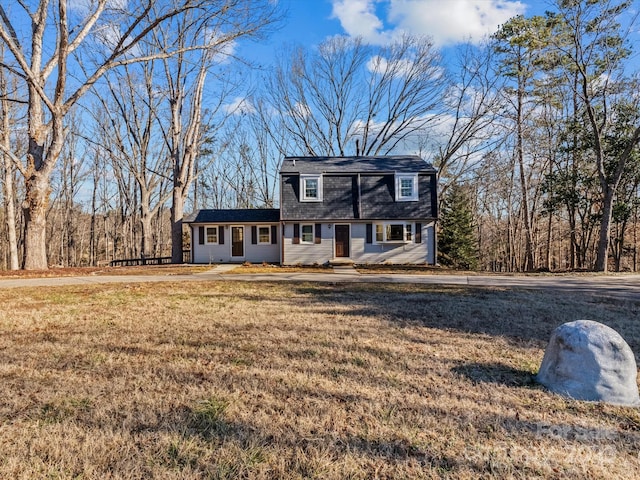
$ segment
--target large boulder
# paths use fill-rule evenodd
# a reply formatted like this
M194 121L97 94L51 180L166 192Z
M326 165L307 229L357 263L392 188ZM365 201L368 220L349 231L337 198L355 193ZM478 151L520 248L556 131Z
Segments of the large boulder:
M608 402L614 404L636 406L640 404L637 380L637 368L633 352L621 336L612 328L592 320L579 320L561 325L553 333L546 350L536 380L553 392L579 400Z

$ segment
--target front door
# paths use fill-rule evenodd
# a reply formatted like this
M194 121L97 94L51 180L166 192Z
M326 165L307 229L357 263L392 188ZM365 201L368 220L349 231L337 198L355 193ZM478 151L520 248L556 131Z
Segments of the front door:
M232 226L231 229L232 244L231 249L231 253L232 257L244 257L244 227L240 226Z
M335 257L349 257L350 229L349 225L335 225Z

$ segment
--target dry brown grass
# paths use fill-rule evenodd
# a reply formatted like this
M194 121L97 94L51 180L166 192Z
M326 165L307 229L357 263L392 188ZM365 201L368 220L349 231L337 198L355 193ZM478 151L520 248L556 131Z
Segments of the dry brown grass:
M388 285L201 282L185 283L102 285L40 289L1 290L0 374L2 379L0 479L80 478L87 479L310 478L333 479L404 478L639 478L640 415L637 409L570 401L547 393L531 382L552 329L562 322L583 318L600 320L619 330L637 354L640 350L640 315L638 305L546 292Z
M211 270L213 266L183 264L185 265L166 265L144 266L122 267L53 267L47 270L19 270L15 271L7 270L0 270L0 281L4 279L27 278L42 278L97 275L121 275L125 276L142 275L188 275Z
M456 270L444 267L423 264L413 265L377 264L361 264L356 266L357 271L362 274L409 274L432 275L436 275L440 274L447 275L478 275L478 272L460 270Z
M283 266L275 264L242 264L224 273L229 274L253 274L276 273L332 273L332 268L328 266Z

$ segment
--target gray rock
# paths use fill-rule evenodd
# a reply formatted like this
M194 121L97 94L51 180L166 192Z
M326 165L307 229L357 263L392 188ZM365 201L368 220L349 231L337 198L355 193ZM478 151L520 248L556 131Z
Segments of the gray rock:
M553 392L578 400L599 401L622 405L636 406L640 404L637 381L637 369L634 354L622 337L612 328L592 320L579 320L561 325L553 333L548 345L536 380Z

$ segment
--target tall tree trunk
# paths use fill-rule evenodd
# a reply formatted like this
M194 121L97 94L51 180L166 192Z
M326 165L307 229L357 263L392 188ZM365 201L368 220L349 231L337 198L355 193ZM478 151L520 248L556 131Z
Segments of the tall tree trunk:
M141 248L141 258L150 258L152 255L152 222L153 216L149 209L149 192L141 189L140 216L141 238L140 246Z
M100 175L98 170L99 160L99 154L96 152L94 157L94 161L92 171L93 180L92 185L91 208L89 243L89 266L96 266L97 262L97 249L99 242L97 234L97 206L98 184L100 180Z
M4 199L9 248L9 270L16 270L20 269L19 262L17 240L16 217L15 206L15 197L12 170L12 163L5 155L4 160Z
M46 251L46 225L47 209L49 198L49 185L48 178L44 178L42 174L34 172L28 179L27 177L25 188L26 192L26 196L23 208L25 223L24 242L24 250L23 269L30 270L47 269L48 265Z
M4 200L9 248L9 270L18 270L19 266L16 223L15 200L15 195L13 181L13 174L14 168L13 163L8 154L3 153L4 171ZM10 136L10 112L9 103L7 99L7 91L3 68L0 72L0 93L2 96L1 106L2 110L2 123L3 133L1 141L8 152L11 149Z
M529 213L528 196L528 184L526 177L524 160L523 131L523 108L525 92L524 89L524 79L519 79L517 98L517 117L516 121L517 135L516 144L521 190L521 199L523 212L525 243L525 255L523 269L525 271L533 270L534 266L533 245ZM523 68L520 64L520 72Z
M597 255L596 259L595 270L601 272L607 272L608 270L609 243L613 210L615 189L610 187L608 184L602 189L604 190L602 212L602 217L597 246Z
M172 263L183 263L183 239L182 230L184 210L184 198L180 188L173 188L173 199L171 209L171 228L172 250Z
M582 269L583 265L581 263L578 246L576 231L576 218L574 208L576 207L568 206L568 220L570 232L570 239L569 250L570 262L569 266L571 270L575 270L576 266Z

